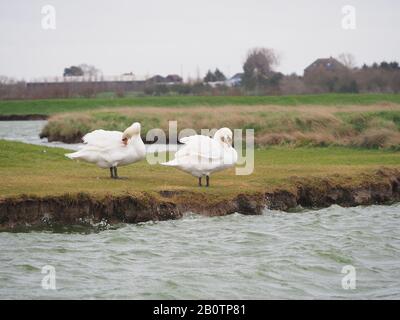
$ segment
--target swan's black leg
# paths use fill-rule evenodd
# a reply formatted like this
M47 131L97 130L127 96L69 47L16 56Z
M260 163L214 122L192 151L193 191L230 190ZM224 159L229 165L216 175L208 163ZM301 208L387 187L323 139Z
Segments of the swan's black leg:
M117 167L114 167L114 178L116 179L120 178L118 176L117 170Z
M110 177L113 178L114 178L114 176L113 167L110 167Z
M209 177L207 174L206 179L206 187L209 187Z
M200 186L201 188L202 184L202 180L201 182L202 178L200 176L198 179L198 186Z

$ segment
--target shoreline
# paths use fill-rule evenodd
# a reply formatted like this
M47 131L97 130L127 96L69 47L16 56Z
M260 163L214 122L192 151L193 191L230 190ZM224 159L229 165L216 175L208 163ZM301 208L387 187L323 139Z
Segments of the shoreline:
M51 196L31 196L27 195L4 197L0 200L0 231L9 231L42 227L85 225L90 227L94 224L106 222L111 225L121 223L137 223L149 221L158 221L182 218L185 213L190 212L207 216L222 216L231 214L236 212L247 215L259 215L263 213L264 208L284 211L288 211L300 206L306 208L321 208L336 204L345 207L351 207L361 205L386 204L400 201L400 171L396 169L381 168L368 175L362 175L358 183L338 183L326 178L309 177L311 178L292 177L288 180L292 183L286 188L280 188L270 191L251 193L239 193L223 199L215 199L209 194L180 190L167 190L156 192L142 192L129 194L97 196L86 193L68 194ZM346 176L347 181L353 179Z
M46 120L50 119L48 115L40 114L10 114L8 115L0 115L0 121L31 121Z

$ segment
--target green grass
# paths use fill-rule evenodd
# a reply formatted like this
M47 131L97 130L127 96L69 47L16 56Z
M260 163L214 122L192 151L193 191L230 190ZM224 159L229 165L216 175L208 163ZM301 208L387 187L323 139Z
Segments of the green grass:
M124 107L122 106L137 107L144 107L148 106L165 107L217 106L232 105L282 105L286 106L309 105L368 105L380 103L389 103L400 104L400 94L322 94L320 95L266 96L184 96L150 97L114 98L104 98L86 99L82 98L62 99L40 100L30 100L0 101L0 115L19 114L40 114L49 115L64 112L92 110L99 108Z
M2 182L0 186L0 197L19 196L24 194L41 196L85 192L95 195L136 193L145 192L155 193L164 190L184 190L207 195L211 197L230 197L243 192L253 192L271 190L278 188L291 188L291 177L295 176L300 178L321 177L327 177L340 174L336 179L342 179L348 183L356 183L361 174L368 174L384 166L390 168L400 168L400 153L391 151L356 149L334 147L322 148L293 148L275 147L255 151L255 169L253 174L245 176L237 176L233 169L214 174L211 178L211 188L197 188L197 179L177 170L159 165L150 165L145 161L128 166L119 168L119 174L128 178L124 180L110 180L108 171L87 163L73 161L64 157L64 153L69 151L58 148L50 148L14 142L0 140L0 174ZM354 177L350 181L344 177Z

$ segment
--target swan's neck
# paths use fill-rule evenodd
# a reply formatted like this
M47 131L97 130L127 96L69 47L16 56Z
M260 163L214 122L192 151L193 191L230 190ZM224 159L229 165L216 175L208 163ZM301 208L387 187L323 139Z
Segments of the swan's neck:
M132 146L136 143L138 142L142 142L143 144L143 142L140 135L136 135L134 136L133 136L129 139L128 146Z
M136 141L142 138L141 137L140 135L135 135L131 137L130 141Z
M219 142L221 146L225 149L230 149L231 147L232 146L228 144L224 142L223 142L220 140Z

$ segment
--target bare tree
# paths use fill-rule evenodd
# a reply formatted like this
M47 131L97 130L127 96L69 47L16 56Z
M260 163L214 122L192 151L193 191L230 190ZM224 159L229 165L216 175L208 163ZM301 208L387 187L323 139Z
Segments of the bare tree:
M253 48L248 51L247 55L246 60L243 66L244 73L242 81L245 86L251 89L253 89L259 86L267 83L274 71L274 67L278 65L279 61L278 57L276 53L273 49L267 48Z
M349 69L354 69L356 66L356 60L353 54L349 53L340 53L337 58L343 65Z
M80 64L78 67L83 71L83 75L88 77L90 78L94 78L98 77L101 73L100 70L95 67L96 66L86 64L84 63L85 64Z

